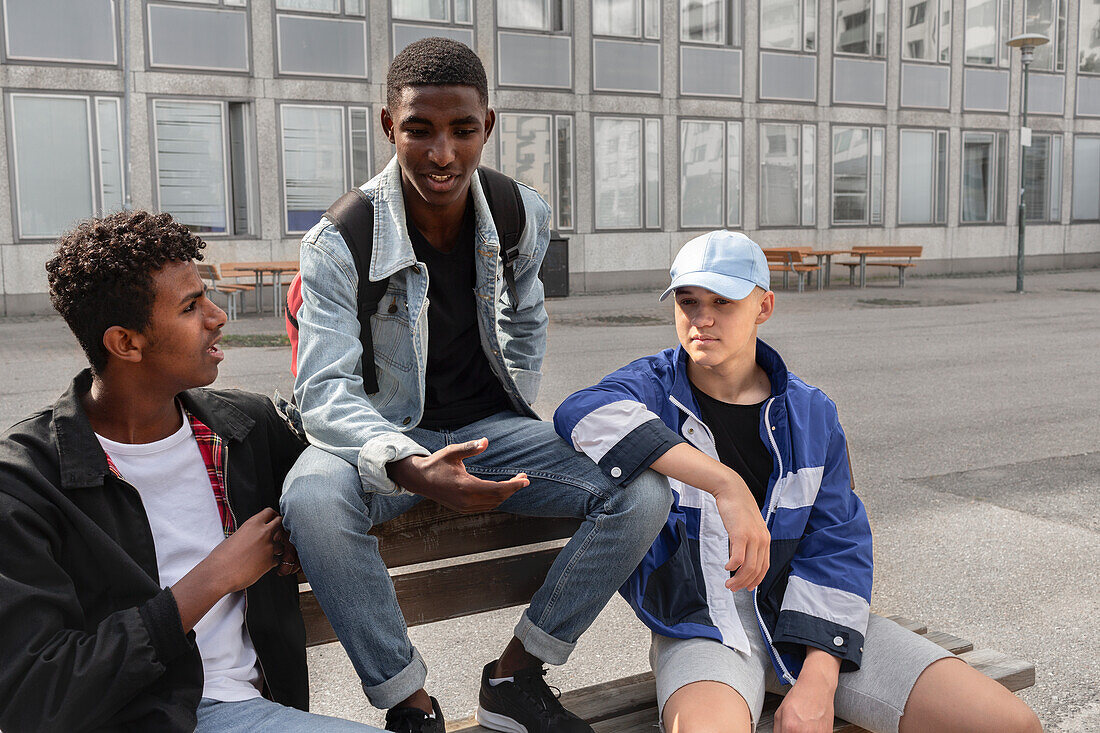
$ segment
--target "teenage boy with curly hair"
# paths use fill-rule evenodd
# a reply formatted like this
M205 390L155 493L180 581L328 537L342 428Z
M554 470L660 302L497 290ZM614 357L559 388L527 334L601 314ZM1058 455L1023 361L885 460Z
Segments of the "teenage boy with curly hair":
M275 511L283 479L303 446L265 397L242 392L201 389L215 380L223 354L218 345L226 315L208 299L193 260L201 260L204 243L171 217L138 211L86 221L62 237L55 257L47 263L51 300L73 332L90 362L55 404L23 419L0 437L0 727L5 731L252 731L374 731L367 726L309 713L303 625L298 608L297 558Z
M786 695L775 715L775 733L829 733L835 714L875 733L1035 733L1041 729L1035 714L1010 692L930 641L869 612L872 575L871 533L864 507L851 488L845 437L831 399L790 372L777 352L757 338L757 329L773 315L775 303L767 261L760 247L742 234L718 230L690 240L680 251L671 268L671 283L660 299L675 295L675 324L680 346L634 361L566 399L554 415L559 434L596 462L629 440L642 460L627 469L651 468L671 478L676 499L663 530L622 592L653 633L650 653L662 723L668 733L748 732L759 721L765 690ZM770 568L744 590L729 588L729 534L737 525L725 496L732 492L749 498L771 535Z

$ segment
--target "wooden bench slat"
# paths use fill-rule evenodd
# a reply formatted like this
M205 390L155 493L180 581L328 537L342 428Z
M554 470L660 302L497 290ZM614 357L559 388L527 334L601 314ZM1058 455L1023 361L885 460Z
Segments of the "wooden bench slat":
M978 649L957 655L968 662L971 666L997 681L1011 691L1015 692L1035 684L1035 668L1033 664L1024 660L1013 658L1001 652L991 649Z
M958 655L973 650L974 646L972 642L946 632L934 631L930 631L924 636L928 639L954 654Z
M391 569L408 565L521 546L571 537L581 523L580 519L519 516L498 512L475 514L462 514L425 500L403 515L383 523L371 532L380 539L380 552L385 563Z
M893 621L903 627L917 634L923 635L929 631L927 625L900 615L890 615L885 617Z
M398 575L393 578L398 601L409 627L527 603L541 585L560 548L551 548L526 554L480 561ZM312 592L304 591L299 594L302 614L305 624L307 646L336 641L336 636Z

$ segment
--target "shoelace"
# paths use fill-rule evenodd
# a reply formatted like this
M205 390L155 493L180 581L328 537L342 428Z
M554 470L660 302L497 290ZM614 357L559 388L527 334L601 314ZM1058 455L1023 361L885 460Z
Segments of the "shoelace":
M391 710L387 720L387 725L396 725L402 730L406 729L415 733L426 733L430 732L435 721L422 711L414 708L401 708L396 710ZM401 727L403 724L408 724L407 728Z
M516 675L515 680L516 688L536 706L548 714L550 723L560 720L569 720L572 716L560 703L561 692L559 688L549 685L541 679L547 675L548 670L544 668L539 670L538 677L534 674Z

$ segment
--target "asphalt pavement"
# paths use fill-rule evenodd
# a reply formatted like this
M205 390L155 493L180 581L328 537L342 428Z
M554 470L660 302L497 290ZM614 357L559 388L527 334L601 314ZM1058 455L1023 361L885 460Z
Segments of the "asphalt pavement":
M904 289L885 279L861 290L840 286L821 292L777 291L777 314L760 330L798 376L824 389L837 403L849 443L857 490L867 506L875 535L875 611L900 614L1036 663L1038 684L1020 694L1038 712L1048 732L1100 732L1100 483L1100 270L1029 274L1026 294L1014 294L1014 277L911 278ZM563 397L628 361L675 343L670 310L653 292L579 297L549 301L551 324L539 412L547 419ZM57 397L84 360L63 322L55 318L0 319L0 423L6 425ZM507 643L520 608L414 628L410 634L430 665L429 691L438 697L448 718L464 717L474 710L480 668ZM551 670L549 682L566 690L647 670L648 634L617 597L583 638L568 665ZM343 649L334 644L310 650L312 707L318 712L379 724L382 716L367 705ZM266 392L291 390L287 348L228 347L217 385ZM279 333L281 320L248 316L226 326L227 334Z

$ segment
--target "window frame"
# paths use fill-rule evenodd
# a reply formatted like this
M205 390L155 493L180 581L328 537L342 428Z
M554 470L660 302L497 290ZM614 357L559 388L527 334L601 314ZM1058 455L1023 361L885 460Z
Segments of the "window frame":
M1035 71L1041 73L1063 74L1067 71L1068 23L1068 5L1067 0L1041 0L1051 4L1052 24L1055 32L1048 37L1050 42L1043 47L1036 49L1037 54L1045 54L1044 48L1050 51L1051 57L1051 68L1047 69L1033 64L1031 68ZM1027 0L1024 0L1022 9L1024 33L1032 33L1027 27L1028 22L1027 13ZM1085 4L1079 3L1079 7Z
M289 228L289 210L287 196L287 182L285 160L284 109L291 107L314 109L339 109L341 113L341 143L343 150L343 166L341 171L343 182L341 194L361 185L367 181L356 181L354 175L354 163L352 145L352 125L351 114L353 110L364 110L367 122L366 149L367 160L373 173L374 167L374 149L371 127L373 108L370 104L292 100L283 99L276 101L276 138L278 146L278 171L280 182L281 221L280 226L283 238L299 237L310 229L297 230Z
M720 0L720 4L723 9L723 17L722 26L724 39L720 41L709 41L692 39L685 37L686 27L684 20L684 5L691 0L679 0L679 41L681 45L697 46L711 48L744 48L744 42L745 12L743 0Z
M839 31L838 27L839 17L834 17L833 30L833 56L869 59L885 59L887 52L889 21L889 5L887 0L864 0L868 5L870 34L868 44L869 49L867 53L838 50ZM882 28L878 29L876 19L877 15L875 7L881 3L883 11ZM882 33L882 53L876 53L875 48L877 31ZM832 6L836 8L836 1Z
M524 33L537 33L551 35L561 35L572 34L574 20L572 3L568 0L543 0L545 16L548 20L546 27L528 27L502 24L500 15L503 3L497 1L494 15L494 30L499 30ZM561 23L561 28L552 28L555 3L560 11ZM570 63L574 63L571 58Z
M906 25L908 14L906 10L905 0L903 0L901 16L899 20L900 28L901 59L903 63L933 64L950 67L954 50L953 44L948 40L947 53L947 59L943 58L944 49L942 19L945 4L952 15L949 28L954 28L955 23L953 3L949 0L924 0L925 4L935 4L936 8L936 41L935 58L930 60L908 56L904 35L906 28L911 26Z
M799 48L784 48L765 45L763 38L764 20L763 16L765 3L760 1L758 10L757 47L758 54L764 51L782 53L790 53L817 56L820 50L820 40L818 32L821 16L821 7L827 0L797 0L800 6L799 23L799 31L800 39ZM807 49L807 8L811 3L814 7L813 49Z
M1100 202L1097 202L1098 213L1096 217L1090 218L1078 218L1074 213L1077 207L1078 194L1076 186L1076 172L1078 168L1078 146L1081 139L1095 140L1097 144L1097 171L1100 172L1100 133L1085 133L1072 135L1073 144L1072 169L1070 185L1071 194L1069 218L1070 223L1081 223L1100 222Z
M10 43L10 25L8 21L7 0L0 0L0 40L0 63L16 65L66 66L75 65L89 68L120 69L122 65L121 50L121 14L119 10L119 2L124 0L110 0L112 17L113 37L113 51L114 61L110 63L70 59L21 56L12 56L9 51Z
M958 192L959 200L958 222L960 227L979 226L1005 226L1007 222L1009 183L1008 178L1008 163L1010 155L1008 148L1009 139L1006 131L986 128L961 129L959 164L960 175ZM965 186L966 147L968 135L988 135L991 139L994 170L991 176L993 189L986 203L988 210L992 212L987 220L968 220L964 218ZM999 148L1003 149L1003 163L998 156Z
M732 119L717 117L684 116L677 118L679 130L678 143L679 160L678 181L678 226L681 231L708 230L719 228L742 228L744 221L744 194L745 152L744 121L740 119ZM684 134L686 126L692 123L723 124L723 156L720 162L722 181L722 221L719 225L699 224L684 224L683 165ZM729 173L730 165L730 155L729 138L731 125L738 129L738 141L739 179L737 186L738 221L732 221L729 216L731 202Z
M198 232L205 239L256 239L260 236L259 232L261 217L257 170L258 164L258 148L249 145L245 148L251 153L246 161L247 203L251 209L247 212L249 232L239 233L235 230L232 162L231 158L230 105L237 104L246 106L245 133L256 140L255 99L207 97L186 97L165 95L149 96L149 109L150 163L152 168L153 188L156 211L163 212L160 173L160 152L158 147L156 110L158 102L207 104L216 102L221 108L221 125L222 133L224 202L225 208L225 232Z
M830 225L836 227L885 227L885 125L861 125L832 123L830 130ZM836 160L835 143L838 130L866 130L868 143L867 162L865 170L867 186L866 216L864 221L836 220ZM878 133L881 162L881 169L878 174L879 180L878 202L880 209L878 222L874 221L874 211L876 195L875 186L875 144L876 132Z
M969 0L964 3L963 22L963 43L962 54L963 66L984 69L1003 69L1011 67L1011 56L1005 42L1011 37L1012 29L1012 17L1013 13L1012 0L989 0L996 3L997 11L997 17L994 23L994 42L993 46L997 54L997 58L991 63L986 63L969 60L968 33L969 29L968 20L970 13Z
M1062 180L1065 175L1065 169L1063 163L1065 137L1063 133L1046 131L1032 131L1032 145L1026 147L1033 148L1036 138L1045 138L1049 139L1045 171L1045 198L1045 209L1043 218L1027 218L1027 207L1025 198L1025 223L1030 224L1060 224L1064 207L1062 199ZM1021 155L1020 165L1024 166L1026 152ZM1056 199L1058 211L1056 216L1052 215ZM1058 174L1056 181L1052 174L1056 168ZM1020 203L1017 199L1017 208ZM1024 190L1031 190L1025 187Z
M8 130L9 179L10 189L9 202L11 209L13 237L15 243L38 243L55 241L62 231L52 234L24 234L22 221L19 211L21 197L19 179L18 144L15 131L16 106L12 99L20 97L55 99L76 99L84 101L88 123L89 180L92 202L92 216L101 216L105 213L103 201L103 185L101 172L100 145L102 138L99 121L98 105L101 100L108 100L116 103L119 122L118 138L119 148L121 195L124 207L127 201L126 150L122 143L122 96L107 93L58 91L54 92L11 89L3 95L5 110L4 120Z
M273 12L276 14L284 13L293 14L299 14L308 16L337 17L364 18L367 16L366 0L359 0L363 5L363 13L355 13L347 10L348 3L356 0L335 0L340 7L336 11L301 9L303 8L280 8L279 5L280 0L273 0Z
M1096 76L1100 75L1100 6L1097 7L1097 20L1092 30L1096 38L1097 45L1095 47L1097 50L1098 56L1095 70L1082 70L1082 35L1085 31L1085 25L1083 17L1086 6L1086 2L1083 0L1078 5L1078 22L1077 57L1074 64L1075 72L1080 75ZM1069 64L1067 60L1065 73L1069 74ZM1067 36L1066 42L1068 47L1069 41Z
M234 0L144 0L144 18L143 40L145 51L145 71L167 73L231 75L249 77L254 74L253 43L250 12L247 6L231 4ZM151 10L153 6L188 8L213 12L243 14L245 21L245 31L247 47L245 51L247 63L247 69L204 66L189 66L153 64L153 40L151 32Z
M948 226L950 198L950 129L946 127L905 125L897 127L897 188L898 204L896 218L896 227L944 227ZM925 222L902 221L902 164L904 147L901 142L905 132L931 133L933 157L931 162L932 172L932 185L931 198L932 214L931 221ZM943 193L943 221L937 220L937 197ZM939 146L941 136L945 140L943 161L938 160ZM938 184L941 162L942 164L943 182L941 190Z
M391 25L395 22L419 24L424 24L434 26L446 25L472 29L476 25L475 18L477 9L475 0L469 0L470 6L470 21L459 21L455 19L456 15L455 8L457 2L461 2L464 0L446 0L448 16L446 20L430 19L394 15L394 0L386 0L386 10ZM366 14L369 18L369 8Z
M590 22L591 37L594 38L617 40L661 43L661 0L632 0L638 13L639 29L637 34L627 34L599 33L595 31L595 21ZM650 35L647 24L652 8L648 7L652 3L656 4L657 20L657 35ZM589 0L590 19L594 18L595 14L594 4L599 0Z
M499 168L503 168L503 145L504 141L503 118L508 115L530 117L542 117L548 119L550 136L551 196L549 202L552 208L553 228L557 231L573 231L576 227L576 212L575 149L576 151L574 113L542 110L497 109L496 153ZM569 200L572 219L568 226L562 226L560 218L561 187L560 180L560 153L556 144L558 125L560 121L568 121L570 130L569 141L569 161L571 181Z
M303 79L321 79L350 80L363 83L370 81L371 65L371 53L369 15L360 16L343 13L337 14L318 11L279 10L272 13L272 45L274 74L276 78ZM364 75L326 73L326 74L291 71L284 71L281 66L281 20L286 17L334 20L332 21L361 24L364 42ZM341 0L343 8L347 0Z
M762 230L773 229L813 229L817 227L818 167L817 122L806 122L777 119L759 119L757 123L757 176L756 229ZM797 178L798 186L795 198L798 210L796 224L778 224L764 223L763 211L765 200L761 187L764 183L764 177L761 173L765 163L763 146L767 136L763 132L763 128L768 125L794 126L798 131L797 149L799 161ZM815 187L809 200L813 203L813 210L808 218L806 210L806 181L811 181ZM812 140L813 149L808 158L806 147L807 139ZM812 171L807 171L808 166L812 166Z
M615 232L655 232L664 230L663 213L664 203L662 165L664 159L663 146L663 124L661 116L611 113L592 113L591 118L591 161L593 174L597 170L596 159L598 148L596 133L597 121L606 119L615 120L630 120L639 122L641 141L638 151L639 159L638 189L639 195L639 210L638 225L626 227L603 227L598 225L596 211L598 181L594 179L592 187L592 206L593 214L592 229L594 233ZM647 225L647 220L650 213L647 203L647 181L648 167L647 160L649 135L647 128L649 122L656 122L659 126L657 177L658 192L657 213L658 224L654 226Z

